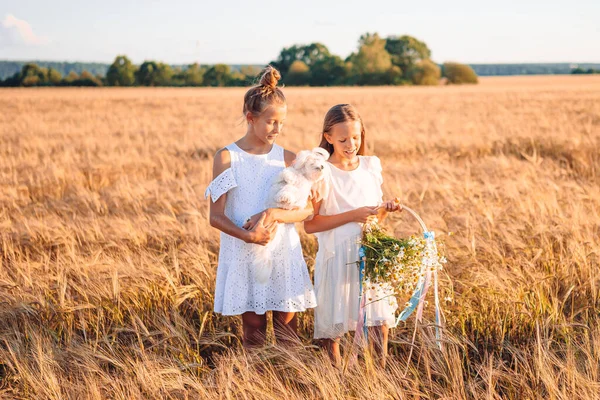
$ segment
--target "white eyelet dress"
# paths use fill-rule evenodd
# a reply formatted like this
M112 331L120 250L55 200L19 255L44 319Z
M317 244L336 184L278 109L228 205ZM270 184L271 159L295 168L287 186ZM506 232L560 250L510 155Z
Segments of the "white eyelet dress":
M276 245L270 247L271 274L266 282L261 283L256 280L252 262L260 245L246 243L241 240L221 232L220 237L220 248L216 281L214 312L226 315L238 315L248 311L263 314L269 310L288 312L301 312L317 306L314 291L303 255L299 236L294 223L278 225ZM236 225L241 227L249 217L264 210L271 185L278 174L285 168L284 149L280 146L274 144L269 154L257 155L247 153L233 143L225 147L231 155L231 166L212 181L206 190L205 197L211 196L213 202L227 192L225 215Z
M358 266L360 242L362 235L362 224L353 222L316 234L319 246L315 266L315 288L318 305L315 310L314 338L335 338L340 337L347 332L356 330L359 312L359 270ZM380 160L374 156L359 156L360 163L356 169L351 171L343 171L330 164L325 177L329 182L329 191L324 195L319 211L319 215L335 215L365 206L378 206L382 201L382 170ZM380 286L372 285L376 289L368 289L365 294L367 304L365 308L367 320L366 326L394 325L397 303L394 296L388 296L389 292Z

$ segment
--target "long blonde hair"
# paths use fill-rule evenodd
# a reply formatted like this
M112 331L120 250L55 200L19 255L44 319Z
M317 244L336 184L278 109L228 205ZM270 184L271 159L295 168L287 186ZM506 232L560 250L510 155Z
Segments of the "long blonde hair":
M366 145L365 134L365 129L363 121L355 107L349 104L338 104L329 109L325 117L321 137L320 147L328 151L330 155L333 154L333 145L328 142L325 137L325 134L329 134L332 127L336 124L351 121L359 121L361 128L361 144L357 153L359 155L364 155Z

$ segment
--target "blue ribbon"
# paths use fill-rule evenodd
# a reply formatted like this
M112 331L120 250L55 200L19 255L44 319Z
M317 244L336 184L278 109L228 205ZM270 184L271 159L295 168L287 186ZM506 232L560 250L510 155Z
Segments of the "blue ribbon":
M362 305L362 297L365 295L363 286L363 282L365 267L365 262L366 254L365 250L362 245L359 249L359 257L360 261L359 274L359 309ZM368 341L367 316L366 304L363 313L363 332L366 344Z
M406 321L418 306L420 301L423 301L422 297L425 286L427 270L419 279L416 289L414 291L409 303L399 315L396 321L396 327L400 321ZM434 275L434 290L436 290L435 297L436 297L435 312L436 327L435 328L438 346L441 348L441 312L439 308L437 296L437 279ZM435 240L435 235L433 231L424 232L424 238L427 240Z

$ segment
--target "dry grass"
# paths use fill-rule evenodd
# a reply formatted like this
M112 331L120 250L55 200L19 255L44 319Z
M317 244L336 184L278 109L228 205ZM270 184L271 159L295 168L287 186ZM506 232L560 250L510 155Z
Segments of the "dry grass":
M366 122L370 149L383 160L386 194L399 196L423 216L445 243L449 264L443 290L455 293L453 301L445 305L448 342L443 353L434 348L426 328L409 363L407 359L411 323L394 331L389 368L382 370L367 361L356 368L337 372L311 344L312 313L301 316L301 333L307 346L295 353L273 347L249 356L239 353L240 320L213 315L212 308L218 233L208 226L203 191L210 178L212 153L244 133L240 116L243 89L41 89L0 90L0 394L7 398L244 398L271 399L330 398L513 398L594 399L600 392L600 81L599 77L568 77L485 78L477 87L286 89L289 104L288 123L280 143L293 151L316 146L323 116L330 106L344 101L356 104ZM418 227L407 215L390 220L398 233L413 233ZM316 244L314 238L304 235L305 254L311 266Z

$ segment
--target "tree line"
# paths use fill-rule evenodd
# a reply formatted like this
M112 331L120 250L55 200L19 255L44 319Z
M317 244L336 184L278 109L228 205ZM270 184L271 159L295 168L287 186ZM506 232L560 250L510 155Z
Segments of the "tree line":
M437 85L441 82L454 84L477 83L477 74L467 65L448 61L440 65L431 60L431 51L425 43L411 36L391 36L384 38L375 33L366 33L359 38L357 50L344 59L331 53L323 43L313 43L306 45L295 45L282 49L277 58L271 62L282 74L282 83L288 86L391 85ZM104 76L84 70L79 74L73 71L64 77L56 68L39 66L34 63L25 64L20 71L0 82L1 86L216 86L246 86L253 83L259 71L258 67L246 66L236 69L226 64L206 65L194 64L176 67L161 62L146 61L140 65L134 65L126 55L118 55L108 69Z
M571 73L574 74L600 74L600 69L578 67L578 68L573 69Z

